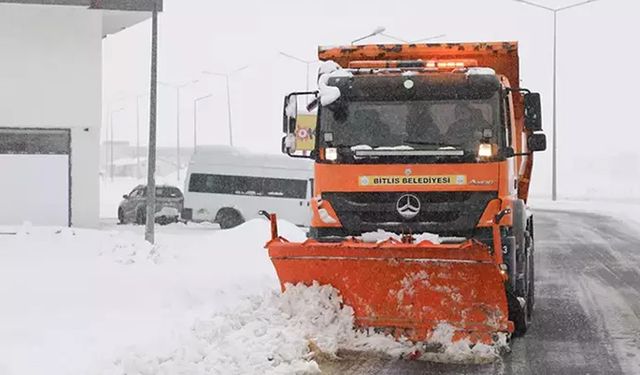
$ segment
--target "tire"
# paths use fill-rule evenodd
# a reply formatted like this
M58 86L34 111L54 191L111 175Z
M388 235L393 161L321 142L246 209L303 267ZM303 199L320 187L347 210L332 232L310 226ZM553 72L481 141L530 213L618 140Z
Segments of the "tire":
M122 225L123 224L125 224L124 212L123 212L122 208L118 208L118 213L117 215L118 219L118 223Z
M527 307L528 305L525 300L525 303L521 304L511 288L507 288L507 298L509 313L509 320L513 322L515 327L514 328L513 336L517 337L521 337L525 335L529 327L530 323L530 314Z
M515 327L514 336L521 336L525 334L531 323L533 303L533 254L532 250L533 242L533 238L530 229L530 222L527 218L525 203L521 200L516 200L513 205L513 216L512 231L516 244L515 248L516 266L516 271L515 289L510 286L507 294L509 307L509 319L514 322Z
M228 229L233 228L240 225L245 222L245 221L241 214L237 210L230 208L222 208L216 215L215 222L219 224L222 229Z
M535 243L533 233L533 221L532 217L529 221L528 229L530 243L528 249L529 256L528 269L528 280L527 309L529 320L532 320L535 304L535 263L534 258L535 250Z
M515 262L516 266L515 270L516 280L515 287L516 285L515 294L519 297L526 297L528 288L527 279L528 272L527 251L527 221L524 201L518 200L513 203L513 212L512 233L515 238L516 245L515 252Z
M145 208L138 208L138 210L136 212L136 224L141 225L145 225L146 223L146 213Z

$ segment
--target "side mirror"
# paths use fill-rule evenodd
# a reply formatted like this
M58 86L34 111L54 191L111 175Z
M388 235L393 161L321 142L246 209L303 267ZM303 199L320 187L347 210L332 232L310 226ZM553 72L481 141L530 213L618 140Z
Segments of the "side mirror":
M129 198L128 194L124 194L122 197L122 198L127 199Z
M524 95L524 124L526 129L530 131L542 131L542 120L541 99L539 93L528 93Z
M315 142L315 130L317 118L315 114L309 113L317 104L317 92L298 92L287 95L284 100L283 111L283 132L286 135L282 138L281 145L281 151L290 156L308 158L313 150ZM298 98L312 96L311 100L307 106L307 110L299 114L298 105Z
M545 134L540 133L536 133L529 136L528 141L528 147L529 151L533 152L542 151L546 150L547 146L546 142L546 138Z
M283 113L283 132L287 134L294 132L296 127L296 121L298 109L297 102L297 94L293 93L286 96L284 100Z
M296 151L296 147L295 136L292 132L284 137L283 136L281 143L281 149L282 153L292 156Z

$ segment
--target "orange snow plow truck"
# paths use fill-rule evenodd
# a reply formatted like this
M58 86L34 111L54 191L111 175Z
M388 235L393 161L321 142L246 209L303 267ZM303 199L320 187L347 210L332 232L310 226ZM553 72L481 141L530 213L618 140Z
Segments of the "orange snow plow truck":
M278 236L276 214L262 212L272 220L272 238L266 246L283 288L289 283L329 284L340 291L345 304L352 306L358 326L377 329L417 341L427 341L440 324L453 326L455 340L467 339L472 343L493 343L501 333L523 335L530 323L534 304L534 253L533 216L526 206L535 152L546 150L546 139L542 131L540 95L519 87L519 64L517 42L483 43L366 45L319 48L319 59L324 61L318 72L318 91L292 93L285 97L282 151L290 156L312 158L316 165L309 239L297 244ZM315 146L306 152L295 148L300 135L314 137ZM315 130L299 128L299 119L315 112Z

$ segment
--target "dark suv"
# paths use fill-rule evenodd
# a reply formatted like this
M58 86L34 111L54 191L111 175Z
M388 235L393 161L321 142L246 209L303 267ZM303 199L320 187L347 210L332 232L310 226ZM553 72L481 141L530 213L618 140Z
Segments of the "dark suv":
M178 221L183 208L184 198L182 193L179 188L167 185L158 185L156 188L156 208L155 221L160 224L166 224ZM146 221L146 195L147 189L146 185L138 185L128 194L123 195L124 200L120 204L118 208L118 219L121 224L132 223L143 225Z

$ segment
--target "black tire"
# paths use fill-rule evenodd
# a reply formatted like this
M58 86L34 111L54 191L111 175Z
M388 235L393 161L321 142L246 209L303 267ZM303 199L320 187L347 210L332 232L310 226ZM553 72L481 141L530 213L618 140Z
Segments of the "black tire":
M136 224L141 225L147 224L146 223L146 212L145 208L138 208L138 210L136 212Z
M513 292L511 288L508 288L507 293L507 298L509 313L509 320L513 322L515 327L514 328L513 336L517 337L521 337L525 335L529 327L530 323L528 308L527 309L528 303L521 304L517 297Z
M528 282L527 309L529 320L532 320L535 304L535 263L534 258L535 250L535 245L533 233L533 219L531 218L528 225L529 242L528 251L529 255L528 270Z
M215 222L219 224L222 229L229 229L240 225L245 222L245 221L241 214L237 210L230 208L222 208L216 215Z
M509 308L509 319L514 322L515 327L514 336L523 336L526 332L531 324L533 301L533 265L532 250L533 238L530 231L530 224L527 218L526 208L523 200L516 200L513 205L513 216L512 231L516 244L515 252L516 262L516 270L515 291L511 286L507 293Z
M526 297L528 287L526 277L527 273L526 250L526 231L527 227L526 211L524 203L522 200L516 200L513 205L513 210L512 233L515 238L516 246L515 250L516 278L516 284L515 295L521 297Z
M118 223L121 224L125 224L124 213L122 209L123 208L118 208L118 212L117 217L118 215Z

